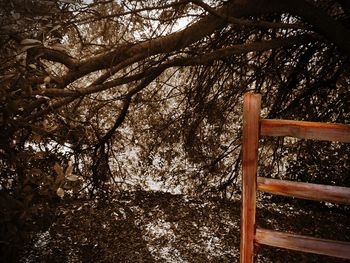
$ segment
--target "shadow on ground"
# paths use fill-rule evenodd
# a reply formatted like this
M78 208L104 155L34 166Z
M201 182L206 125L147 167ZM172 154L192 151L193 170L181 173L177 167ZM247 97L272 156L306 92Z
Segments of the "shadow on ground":
M180 195L172 195L167 193L138 191L140 192L125 193L108 201L96 201L78 200L56 207L51 226L39 232L31 233L31 240L27 244L22 252L20 262L32 263L37 262L148 262L190 263L213 262L239 262L239 244L240 202L217 199L190 199ZM262 227L348 241L350 240L350 227L348 209L319 209L312 213L309 205L297 206L295 202L288 203L282 202L262 202L259 206L258 211L257 224ZM257 256L258 262L346 262L332 258L302 253L293 253L283 250L279 250L261 247Z

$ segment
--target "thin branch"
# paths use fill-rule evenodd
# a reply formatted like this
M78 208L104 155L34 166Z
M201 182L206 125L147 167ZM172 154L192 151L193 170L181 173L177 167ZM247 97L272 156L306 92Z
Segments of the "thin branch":
M160 10L178 6L186 4L192 1L188 0L180 0L169 4L146 7L127 11L123 12L110 14L104 15L93 16L87 17L81 20L72 21L72 23L85 23L92 22L96 21L96 19L100 20L104 19L108 19L112 18L125 16L147 11Z
M116 120L112 128L101 138L96 146L96 148L98 148L100 147L108 141L113 135L117 129L124 121L128 112L130 105L132 97L131 96L127 96L124 100L123 105L123 107Z
M20 122L33 122L46 115L52 112L57 109L61 108L63 106L67 105L77 99L77 97L69 97L57 101L54 103L50 104L45 108L44 109L32 114L29 116L25 118L18 120Z
M318 38L314 35L308 34L303 34L305 35L293 36L285 38L278 38L266 41L262 41L245 44L235 45L225 48L219 49L215 51L199 56L191 58L186 58L175 60L171 63L172 66L195 65L206 64L214 62L212 61L223 59L233 55L242 54L252 52L256 52L269 50L284 47L290 47L296 45L300 45L308 43Z

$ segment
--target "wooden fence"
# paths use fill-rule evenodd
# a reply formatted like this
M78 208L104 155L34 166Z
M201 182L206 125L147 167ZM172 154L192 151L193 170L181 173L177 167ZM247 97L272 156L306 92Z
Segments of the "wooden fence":
M242 182L242 204L241 229L240 263L249 263L254 262L254 247L259 244L288 249L319 254L341 258L350 259L350 242L342 242L286 233L267 229L257 228L255 223L256 213L256 194L257 190L274 194L323 201L350 204L350 188L334 186L280 180L257 177L258 142L260 136L288 136L304 139L327 140L331 141L350 142L350 125L299 121L260 119L261 94L246 93L244 97L243 118L243 152L242 163L243 167Z

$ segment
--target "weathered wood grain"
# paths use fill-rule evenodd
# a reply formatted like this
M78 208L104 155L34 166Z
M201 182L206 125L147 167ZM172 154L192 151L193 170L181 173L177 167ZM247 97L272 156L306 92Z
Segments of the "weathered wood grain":
M252 263L254 260L254 244L262 244L282 248L325 255L342 258L350 259L350 243L316 238L286 233L270 230L256 228L255 222L256 212L256 191L258 190L275 194L313 200L350 204L350 188L326 185L314 184L272 179L257 177L257 153L258 149L259 135L268 136L287 136L305 139L323 140L345 142L350 142L350 125L340 124L286 120L278 120L260 119L261 96L258 94L248 93L244 95L243 118L243 125L242 164L243 168L242 177L242 201L240 263Z
M243 148L242 163L243 167L242 178L242 204L241 227L240 259L240 263L249 263L253 262L254 254L255 217L256 215L256 191L257 169L258 145L259 135L260 117L261 95L251 93L247 93L244 97L243 120Z
M288 196L311 200L324 201L336 203L350 204L350 188L346 187L335 186L318 184L305 183L301 182L295 182L286 180L270 179L261 177L257 177L257 188L261 191L279 195Z
M350 143L350 125L335 123L308 122L304 121L281 120L261 119L261 129L260 134L263 136L285 136L294 137L302 139L307 139L322 140L333 141L346 142Z
M331 240L323 239L316 238L307 236L299 235L264 229L257 228L255 237L255 241L260 244L281 248L311 253L313 253L330 256L339 258L350 259L350 242L343 242Z

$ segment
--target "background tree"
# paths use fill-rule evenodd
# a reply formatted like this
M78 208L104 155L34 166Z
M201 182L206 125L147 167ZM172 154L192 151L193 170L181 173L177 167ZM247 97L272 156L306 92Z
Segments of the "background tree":
M242 94L249 90L254 90L263 94L263 114L270 118L278 118L349 123L349 103L350 7L347 1L335 0L305 1L273 1L269 0L221 1L176 0L172 1L55 1L45 0L31 1L11 0L9 4L1 1L1 52L2 64L0 68L1 89L0 144L1 163L0 178L2 222L4 236L15 237L22 223L10 224L35 216L43 206L58 202L61 197L87 193L108 197L108 192L145 186L151 178L166 187L193 194L230 194L239 189L233 184L239 178ZM261 173L274 177L278 175L300 180L337 183L349 186L349 147L336 143L315 143L304 141L266 139L263 143Z

